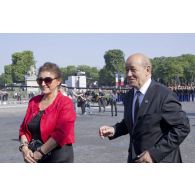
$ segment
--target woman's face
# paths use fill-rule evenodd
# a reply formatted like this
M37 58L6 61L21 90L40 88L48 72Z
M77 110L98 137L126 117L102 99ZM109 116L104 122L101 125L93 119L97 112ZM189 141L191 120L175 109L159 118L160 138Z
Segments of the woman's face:
M39 76L37 80L37 81L42 92L42 93L47 94L51 94L55 92L57 89L58 91L58 86L60 85L60 81L59 80L54 73L46 71L42 71L44 72L40 72Z

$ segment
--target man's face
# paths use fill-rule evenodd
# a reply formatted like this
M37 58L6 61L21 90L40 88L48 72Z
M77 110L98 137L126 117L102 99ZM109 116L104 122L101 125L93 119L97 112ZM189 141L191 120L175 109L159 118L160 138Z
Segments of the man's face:
M141 58L134 56L136 57L129 58L126 63L126 74L127 80L130 86L136 88L136 89L140 89L143 85L148 79L150 74L150 67L148 66L144 66L142 61Z

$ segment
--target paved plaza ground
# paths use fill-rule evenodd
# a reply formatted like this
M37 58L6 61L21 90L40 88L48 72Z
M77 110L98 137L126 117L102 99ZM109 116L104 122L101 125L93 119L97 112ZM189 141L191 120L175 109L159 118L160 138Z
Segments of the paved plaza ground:
M75 163L126 163L128 152L129 136L127 135L111 141L107 139L101 140L98 134L98 130L101 125L112 125L121 120L123 116L123 105L118 105L119 112L117 117L111 117L110 108L111 107L107 107L106 112L99 113L97 107L93 107L92 110L93 111L91 115L81 115L79 107L79 109L75 126L76 139L76 143L74 145ZM24 161L21 154L18 150L19 143L18 138L18 130L24 116L26 108L26 104L22 105L0 105L0 163L19 163ZM182 157L184 162L189 163L195 163L195 140L194 142L195 134L195 103L191 102L189 103L182 103L183 108L187 113L190 120L191 129L190 133L181 146Z

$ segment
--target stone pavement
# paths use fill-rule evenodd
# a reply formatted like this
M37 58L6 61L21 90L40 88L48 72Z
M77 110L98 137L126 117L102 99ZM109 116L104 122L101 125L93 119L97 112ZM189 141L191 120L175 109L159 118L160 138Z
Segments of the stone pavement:
M125 163L127 158L127 153L129 141L129 136L127 135L111 141L110 142L107 138L103 140L99 138L98 130L101 125L112 125L121 120L123 116L123 106L118 106L119 112L117 117L111 117L110 108L108 106L106 112L99 113L97 107L92 108L93 113L90 115L80 115L80 107L78 113L76 122L75 127L76 139L76 143L74 144L75 162L78 163ZM0 162L13 163L24 162L21 154L18 150L19 143L18 140L18 130L24 116L26 108L26 104L22 104L18 105L0 105ZM194 139L195 135L195 103L189 102L191 103L182 103L184 109L187 113L190 120L191 128L191 132L181 146L182 157L184 162L195 162L195 143Z

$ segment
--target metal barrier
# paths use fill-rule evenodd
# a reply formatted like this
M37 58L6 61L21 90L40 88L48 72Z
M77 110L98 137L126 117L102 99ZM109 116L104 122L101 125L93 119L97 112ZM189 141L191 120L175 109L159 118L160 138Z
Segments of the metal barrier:
M20 100L14 100L0 101L0 106L7 105L15 105L24 104L28 104L29 100L30 99L24 99Z

